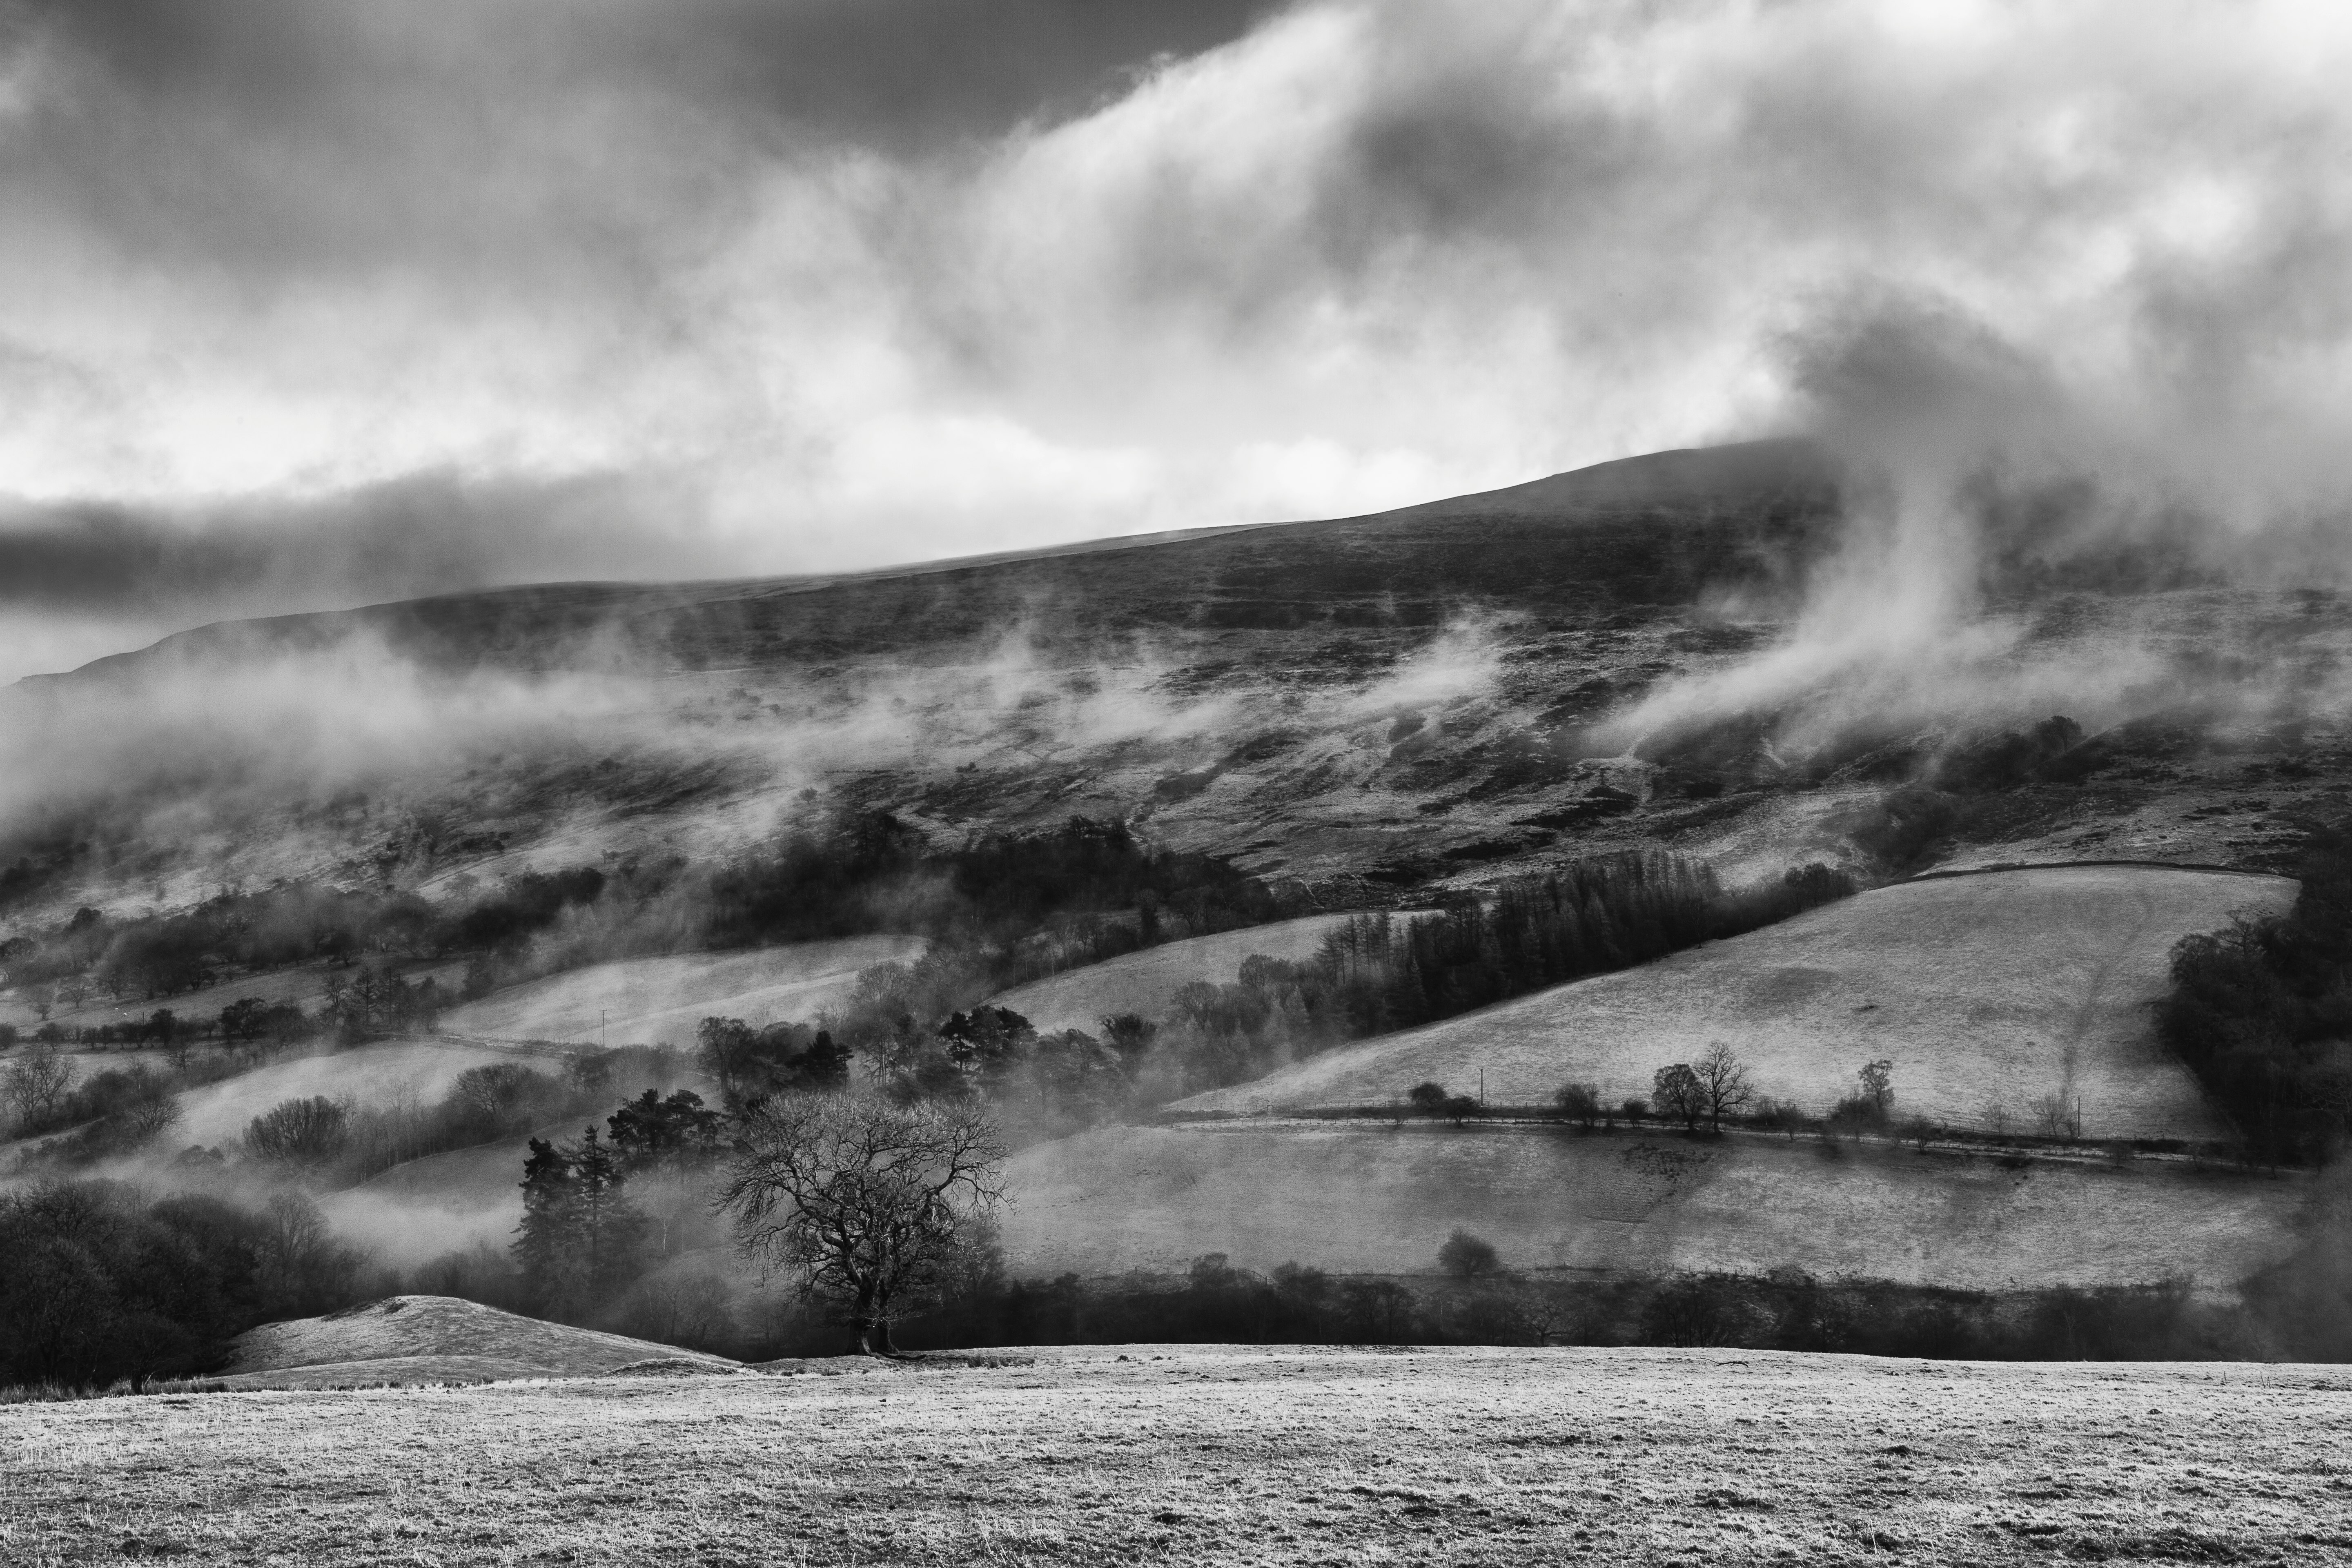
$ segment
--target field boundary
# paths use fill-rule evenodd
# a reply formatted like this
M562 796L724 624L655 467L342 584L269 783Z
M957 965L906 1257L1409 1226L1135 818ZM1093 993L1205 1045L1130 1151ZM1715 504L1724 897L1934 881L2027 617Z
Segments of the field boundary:
M2174 1140L2043 1140L2026 1135L1974 1138L1958 1129L1938 1128L1925 1140L1893 1132L1834 1132L1801 1130L1793 1137L1775 1128L1735 1125L1695 1136L1675 1126L1656 1121L1582 1128L1544 1107L1489 1107L1459 1121L1381 1106L1297 1108L1271 1113L1192 1112L1161 1115L1150 1123L1171 1129L1242 1128L1274 1130L1287 1124L1381 1123L1390 1131L1444 1135L1476 1135L1544 1129L1581 1138L1668 1138L1705 1143L1731 1139L1958 1157L2123 1167L2141 1163L2273 1179L2307 1178L2316 1173L2303 1168L2247 1163L2228 1152L2227 1144Z
M2002 862L1987 866L1923 872L1880 886L1897 887L1926 881L2038 870L2076 868L2135 868L2173 870L2229 875L2271 880L2296 880L2287 873L2212 863L2113 858L2096 858L2052 861Z

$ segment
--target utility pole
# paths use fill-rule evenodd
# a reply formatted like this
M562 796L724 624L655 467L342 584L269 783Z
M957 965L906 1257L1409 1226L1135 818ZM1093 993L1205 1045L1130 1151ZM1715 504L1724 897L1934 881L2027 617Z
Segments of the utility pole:
M606 1010L600 1007L599 1021L599 1041L600 1050L606 1048L605 1034L606 1030Z

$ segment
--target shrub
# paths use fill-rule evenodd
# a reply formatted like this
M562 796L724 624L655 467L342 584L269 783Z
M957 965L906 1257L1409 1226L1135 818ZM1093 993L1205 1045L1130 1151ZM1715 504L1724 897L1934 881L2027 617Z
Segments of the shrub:
M1406 1097L1408 1102L1418 1114L1433 1117L1446 1113L1452 1098L1444 1087L1433 1081L1425 1081L1412 1088Z
M1554 1103L1562 1120L1573 1121L1589 1130L1601 1118L1601 1107L1595 1086L1581 1082L1571 1082L1559 1089L1554 1096Z
M320 1168L341 1157L350 1142L350 1116L344 1106L324 1097L291 1098L251 1120L243 1137L247 1153L257 1160L297 1167Z
M1678 1063L1658 1069L1654 1077L1654 1097L1662 1115L1681 1121L1687 1131L1696 1131L1699 1121L1707 1112L1707 1096L1699 1076L1688 1064Z
M217 1363L229 1337L259 1322L317 1313L344 1304L357 1293L361 1258L330 1234L314 1207L289 1194L259 1213L206 1196L184 1195L153 1203L121 1184L84 1181L56 1183L0 1195L0 1253L11 1265L0 1272L0 1383L90 1383L202 1371Z
M1864 1133L1884 1131L1887 1124L1886 1112L1869 1098L1858 1095L1840 1100L1824 1121L1827 1131L1848 1136L1859 1136Z
M1456 1279L1468 1279L1486 1278L1499 1273L1501 1267L1498 1252L1491 1244L1457 1227L1441 1247L1437 1256L1438 1265L1443 1272Z

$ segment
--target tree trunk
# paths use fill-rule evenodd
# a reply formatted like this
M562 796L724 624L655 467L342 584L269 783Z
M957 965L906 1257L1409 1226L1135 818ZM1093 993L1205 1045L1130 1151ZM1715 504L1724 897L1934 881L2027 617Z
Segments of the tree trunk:
M860 1289L856 1305L856 1348L859 1354L876 1354L875 1340L877 1322L874 1294L870 1288Z
M870 1286L860 1290L856 1305L857 1349L860 1354L888 1356L896 1353L890 1336L887 1305L877 1290Z

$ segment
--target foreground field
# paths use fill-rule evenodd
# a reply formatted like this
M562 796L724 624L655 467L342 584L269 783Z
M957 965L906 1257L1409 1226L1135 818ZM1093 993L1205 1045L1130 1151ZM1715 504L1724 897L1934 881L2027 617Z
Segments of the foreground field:
M1394 1102L1425 1079L1485 1094L1491 1104L1544 1104L1564 1081L1591 1081L1606 1104L1650 1094L1654 1070L1726 1041L1748 1066L1756 1089L1819 1115L1855 1089L1856 1069L1875 1058L1893 1060L1896 1113L1986 1131L2034 1131L2044 1101L2063 1101L2090 1138L2211 1139L2225 1131L2191 1077L2154 1041L2147 1008L2167 984L2167 955L2180 936L2221 928L2236 911L2274 912L2294 896L2288 879L2153 868L2075 865L1921 880L1876 889L1759 931L1316 1058L1255 1082L1180 1101L1178 1111L1234 1112Z
M914 960L927 945L921 938L884 935L793 944L740 952L686 954L615 962L569 971L498 993L444 1014L441 1026L454 1034L492 1038L546 1039L588 1043L691 1045L702 1016L736 1016L756 1026L784 1020L803 1021L846 1000L859 970L885 962Z
M1788 1265L1813 1274L1989 1291L2033 1287L2142 1284L2183 1278L2208 1298L2231 1295L2240 1280L2291 1253L2314 1191L2308 1180L2194 1168L2177 1162L2039 1159L1754 1136L1694 1141L1671 1133L1585 1133L1559 1126L1248 1121L1160 1128L1112 1128L1024 1151L1014 1158L1003 1238L1013 1272L1025 1279L1183 1268L1192 1258L1214 1251L1261 1273L1291 1260L1340 1274L1425 1274L1452 1229L1465 1227L1497 1247L1508 1267L1658 1275L1684 1271L1760 1274Z
M1739 1563L2352 1562L2352 1379L2337 1369L2286 1365L2003 1365L1725 1352L1319 1350L1139 1346L1026 1352L997 1366L803 1363L845 1375L709 1375L456 1388L126 1399L0 1409L0 1558L30 1565L172 1554L181 1563Z

